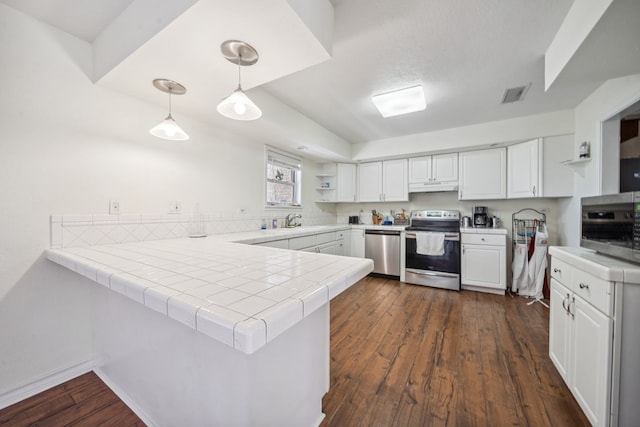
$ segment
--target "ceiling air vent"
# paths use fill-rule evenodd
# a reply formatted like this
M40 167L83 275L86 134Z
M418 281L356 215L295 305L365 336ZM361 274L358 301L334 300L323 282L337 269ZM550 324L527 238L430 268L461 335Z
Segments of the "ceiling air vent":
M501 104L503 104L521 101L528 90L530 86L530 83L529 85L512 88L505 90Z

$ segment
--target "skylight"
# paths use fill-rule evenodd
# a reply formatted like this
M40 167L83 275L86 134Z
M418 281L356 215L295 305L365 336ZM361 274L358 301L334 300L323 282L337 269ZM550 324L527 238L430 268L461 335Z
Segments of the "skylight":
M375 105L383 117L391 117L423 110L427 107L423 89L421 85L415 86L394 91L383 94L373 96L372 100Z

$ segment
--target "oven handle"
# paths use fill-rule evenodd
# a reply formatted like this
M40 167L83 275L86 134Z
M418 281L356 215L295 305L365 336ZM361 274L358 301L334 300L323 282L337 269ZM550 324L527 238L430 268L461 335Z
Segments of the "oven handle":
M450 241L459 241L460 239L460 234L458 233L445 233L445 240ZM406 238L410 239L414 239L417 237L416 236L415 232L406 232Z
M459 275L454 273L438 272L434 272L426 270L422 270L411 268L406 268L405 271L414 274L427 276L452 277L456 278L460 276Z

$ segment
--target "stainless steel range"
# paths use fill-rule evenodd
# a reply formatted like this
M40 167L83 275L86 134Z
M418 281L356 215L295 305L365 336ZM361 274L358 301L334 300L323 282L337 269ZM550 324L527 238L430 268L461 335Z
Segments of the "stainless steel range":
M405 282L415 284L454 290L460 290L460 211L446 210L422 210L411 212L410 225L406 230L406 247Z

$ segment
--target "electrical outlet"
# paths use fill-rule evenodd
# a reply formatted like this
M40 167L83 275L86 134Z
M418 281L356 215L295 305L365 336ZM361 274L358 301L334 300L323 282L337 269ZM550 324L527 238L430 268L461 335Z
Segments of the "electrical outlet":
M179 201L172 201L173 202L170 202L168 214L179 214L181 210L181 206Z
M110 200L109 205L109 214L116 215L114 214L119 214L120 208L119 201L114 200Z

